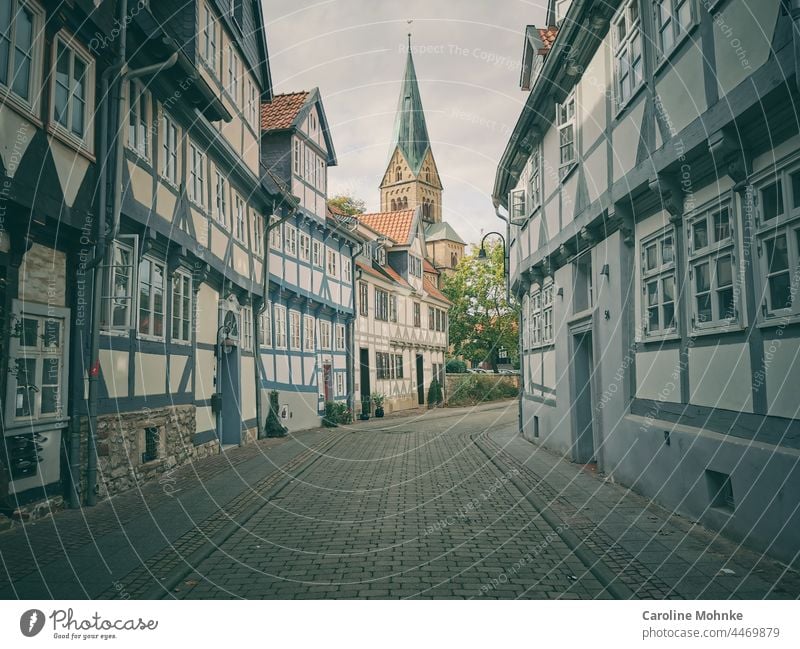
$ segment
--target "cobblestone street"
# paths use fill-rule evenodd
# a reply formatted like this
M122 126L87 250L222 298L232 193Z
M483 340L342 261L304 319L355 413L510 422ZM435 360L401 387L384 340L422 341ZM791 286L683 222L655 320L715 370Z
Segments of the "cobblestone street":
M330 431L313 431L237 449L175 472L168 482L154 483L81 512L71 511L0 534L2 597L205 598L754 598L794 598L800 594L799 574L645 501L638 496L530 444L516 435L516 401L473 409L442 410L372 421Z

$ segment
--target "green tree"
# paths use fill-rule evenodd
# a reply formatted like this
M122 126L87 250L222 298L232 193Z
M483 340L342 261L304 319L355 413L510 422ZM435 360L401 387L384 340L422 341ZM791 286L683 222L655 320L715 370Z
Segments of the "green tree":
M328 199L328 205L333 208L335 208L346 214L351 216L361 214L365 212L366 208L364 200L344 194L338 194L335 196Z
M444 277L443 292L454 303L449 313L449 330L454 356L462 355L467 359L474 362L488 361L496 372L500 350L505 348L512 363L518 356L518 338L519 316L517 305L507 299L506 282L503 270L503 247L499 244L485 245L486 259L480 260L476 250L462 257L453 275Z

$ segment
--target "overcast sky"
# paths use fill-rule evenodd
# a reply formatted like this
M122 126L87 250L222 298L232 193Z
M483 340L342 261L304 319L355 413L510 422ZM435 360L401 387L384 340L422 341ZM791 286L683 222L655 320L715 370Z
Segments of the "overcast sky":
M274 87L277 93L320 87L338 158L338 167L329 170L329 194L348 193L364 199L369 211L379 210L379 185L390 155L392 128L405 64L407 33L411 32L415 64L432 145L444 188L443 214L467 242L476 242L482 232L499 229L490 198L497 163L526 98L518 85L525 24L543 24L545 0L264 0L263 4Z

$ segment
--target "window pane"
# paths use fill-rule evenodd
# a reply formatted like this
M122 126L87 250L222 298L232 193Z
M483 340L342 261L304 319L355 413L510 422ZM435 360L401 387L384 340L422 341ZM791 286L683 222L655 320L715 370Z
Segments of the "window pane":
M708 232L706 219L704 217L703 219L695 222L692 227L693 245L693 250L699 250L708 246Z
M662 282L663 300L666 302L670 302L674 301L674 278L670 276L663 279Z
M700 322L707 322L712 320L711 298L710 293L696 297L697 307L697 320Z
M38 347L38 320L31 318L22 318L20 333L20 346L25 347Z
M652 270L657 267L657 249L655 244L654 244L647 247L645 252L646 258L646 270Z
M671 303L665 303L663 307L664 323L664 329L671 329L676 327L675 322L675 314L674 303L670 302Z
M663 239L661 243L661 250L662 264L665 265L673 262L674 257L673 250L673 241L672 236L668 236Z
M32 416L34 412L35 394L37 387L35 384L36 378L35 374L36 364L36 360L31 358L16 358L16 375L17 385L15 409L15 416L22 417Z
M79 59L75 56L74 61L73 90L72 123L72 131L77 135L82 137L84 132L85 80L86 65Z
M55 320L48 320L44 322L44 347L48 349L56 349L61 346L60 335L61 326L59 321Z
M781 235L765 242L767 257L768 268L770 273L777 272L788 269L788 260L787 241L785 235Z
M58 54L56 66L55 91L54 106L54 119L64 126L67 127L67 116L69 92L69 73L70 65L69 52L65 46L59 41L57 49Z
M800 207L800 170L791 174L792 198L792 205L794 209Z
M721 288L732 285L732 260L730 255L726 255L726 256L719 258L716 263L717 281L717 286Z
M788 271L771 277L768 282L769 286L770 304L772 310L792 307L791 306L790 277Z
M60 360L56 358L43 358L41 382L42 387L41 414L53 414L57 412L58 408L58 389L60 381Z
M729 238L731 234L730 229L730 216L729 211L727 208L713 215L714 231L714 241L719 242Z
M710 290L709 271L709 267L708 263L703 263L695 266L695 287L697 292L702 292Z
M782 191L782 183L780 180L766 187L761 191L762 205L762 216L764 221L770 220L782 214L784 210Z
M734 299L732 287L718 291L718 311L720 319L730 319L735 317Z
M654 306L658 304L658 282L650 282L647 286L647 302L648 306Z
M4 85L8 85L8 71L10 48L10 40L0 33L0 82ZM3 19L2 13L6 8L6 3L0 3L0 24ZM10 3L8 9L10 12Z
M33 14L26 8L21 7L15 17L16 28L15 33L15 53L13 87L14 92L27 100L29 93L29 88L32 50Z

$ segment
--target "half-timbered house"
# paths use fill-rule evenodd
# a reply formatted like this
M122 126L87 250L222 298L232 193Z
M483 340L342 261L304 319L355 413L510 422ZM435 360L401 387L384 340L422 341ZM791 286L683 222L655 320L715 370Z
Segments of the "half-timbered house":
M791 561L800 545L800 473L797 462L800 418L796 386L800 376L800 302L797 297L800 250L800 132L795 107L798 101L797 53L800 42L800 5L797 1L697 0L550 1L546 25L526 29L521 85L528 98L499 165L493 199L508 210L510 286L522 304L521 350L524 391L521 400L521 429L527 439L599 468L613 478L711 527Z
M264 394L275 389L279 394L279 412L285 426L292 430L318 426L327 402L349 402L352 391L351 349L354 333L353 280L357 239L353 235L347 221L327 209L327 169L336 163L336 156L320 93L314 90L277 95L261 107L262 135L261 155L265 169L298 199L291 217L270 225L268 246L269 296L260 318Z

